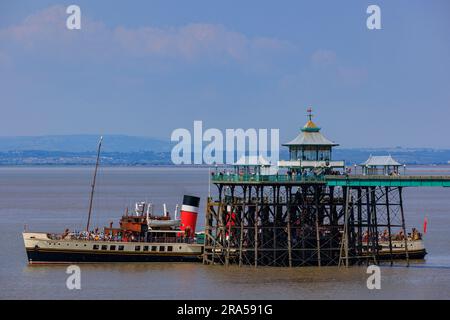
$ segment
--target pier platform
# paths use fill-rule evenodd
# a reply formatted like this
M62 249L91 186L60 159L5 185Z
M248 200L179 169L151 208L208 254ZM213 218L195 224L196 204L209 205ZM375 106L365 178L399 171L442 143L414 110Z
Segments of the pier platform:
M437 175L419 176L410 175L404 176L369 175L350 175L346 176L325 176L325 181L328 186L344 186L357 187L361 186L378 187L450 187L450 176L441 176Z
M430 175L425 176L413 175L360 175L356 174L324 175L294 175L282 174L278 175L215 173L211 175L211 182L218 188L214 198L208 199L205 221L205 243L203 259L204 264L232 264L262 266L347 265L357 263L375 263L382 258L382 244L389 241L387 257L393 263L395 256L395 239L399 238L404 249L407 265L414 254L406 226L402 191L404 187L450 187L450 176Z
M315 184L331 186L369 187L450 187L450 176L429 175L425 176L410 175L400 176L372 175L328 175L307 177L301 176L273 175L243 175L232 174L228 175L212 175L212 182L216 184L239 185L243 184L258 185L262 184L267 185L286 184L290 185Z

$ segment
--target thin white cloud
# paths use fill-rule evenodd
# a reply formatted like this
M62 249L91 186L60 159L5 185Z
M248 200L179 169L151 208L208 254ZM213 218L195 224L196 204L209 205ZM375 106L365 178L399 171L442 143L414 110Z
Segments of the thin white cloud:
M272 38L258 37L249 37L242 33L228 29L221 24L193 23L178 27L159 28L150 26L135 28L120 26L113 28L106 27L102 22L94 21L82 14L82 21L81 30L67 30L65 26L67 15L63 6L53 6L35 13L26 18L20 23L0 30L0 40L5 44L17 45L29 50L40 49L55 50L60 53L66 50L77 50L99 54L118 53L122 55L153 56L179 58L190 60L206 57L244 61L252 56L281 51L294 47L287 42Z
M348 66L342 65L342 62L338 58L335 52L331 50L325 49L319 49L314 52L311 56L311 61L313 66L318 66L322 70L332 71L327 75L323 75L326 77L334 77L342 84L349 86L356 86L361 84L367 80L368 76L368 72L366 68L362 67Z
M244 58L250 48L252 40L240 33L226 30L223 26L219 25L194 23L177 28L162 29L147 27L135 29L120 27L113 30L113 39L124 49L140 55L148 54L175 57L179 57L190 59L204 55L217 54L223 54L233 59L240 60Z

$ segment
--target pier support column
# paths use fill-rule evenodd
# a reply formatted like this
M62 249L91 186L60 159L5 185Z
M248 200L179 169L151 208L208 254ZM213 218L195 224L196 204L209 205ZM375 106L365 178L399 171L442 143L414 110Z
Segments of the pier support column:
M291 201L292 191L290 187L286 187L286 198L287 218L287 223L288 251L288 263L289 267L292 267L292 250L291 221Z
M319 187L314 187L315 210L313 210L315 213L315 222L316 232L317 252L317 264L320 268L321 264L321 245L320 240L319 221Z
M243 188L243 199L242 208L240 214L240 231L239 250L239 267L242 267L243 261L242 262L243 256L243 251L242 253L243 248L244 234L244 222L246 209L247 197L246 192L247 194L247 188L245 185Z
M349 248L348 244L349 238L349 230L348 226L349 222L349 212L350 188L348 187L343 187L343 193L345 198L344 203L344 223L340 249L340 254L338 266L340 267L343 263L343 261L345 262L345 266L348 267L349 265Z
M258 204L256 204L254 218L254 232L255 230L254 237L254 266L257 267L258 265L258 231L259 233L258 226L258 219L259 211L261 206L260 203L262 201L258 201ZM257 196L258 194L258 188L257 190Z
M400 187L398 188L399 194L399 198L400 210L401 214L402 226L404 234L405 253L406 257L407 265L409 268L409 261L408 242L408 236L407 234L405 220L404 215L403 200L402 191L402 187Z
M379 253L378 238L378 229L377 208L377 204L376 187L370 187L371 195L371 205L372 215L371 213L372 220L371 225L372 223L372 247L374 255L374 258L375 264L379 264L377 262L377 258Z
M390 189L389 187L385 187L385 195L387 219L388 231L389 242L390 260L390 265L393 266L393 258L392 241L391 226L390 207L390 203L389 199Z

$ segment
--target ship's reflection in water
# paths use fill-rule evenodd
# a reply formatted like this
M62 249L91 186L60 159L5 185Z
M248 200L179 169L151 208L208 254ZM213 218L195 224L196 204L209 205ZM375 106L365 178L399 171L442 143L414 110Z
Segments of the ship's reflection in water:
M356 266L348 269L333 267L312 267L288 269L243 267L205 266L200 263L133 263L81 264L81 290L67 290L66 285L66 265L36 266L27 266L21 235L24 224L37 231L62 232L66 227L81 230L85 224L88 203L91 168L0 168L0 243L2 255L0 266L0 298L65 299L288 299L349 299L356 298L395 299L414 298L437 299L450 299L450 235L447 230L450 225L449 199L450 190L437 188L407 189L405 193L407 223L409 228L415 226L421 228L424 216L428 216L429 223L425 243L429 253L425 261L414 261L408 269L399 261L392 267L387 264L381 266L381 290L368 290L366 284L368 276L365 266ZM158 209L165 202L172 210L186 192L202 198L198 222L200 231L203 225L205 198L208 191L208 170L187 168L100 168L91 225L100 227L118 219L127 205L131 207L134 202L144 200L152 201ZM450 167L441 168L450 174Z

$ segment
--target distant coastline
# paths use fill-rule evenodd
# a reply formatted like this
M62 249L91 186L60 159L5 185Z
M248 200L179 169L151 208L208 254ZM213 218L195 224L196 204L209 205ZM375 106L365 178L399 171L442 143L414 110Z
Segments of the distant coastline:
M366 160L370 155L385 155L390 154L398 161L403 164L410 165L449 165L448 159L450 159L450 150L428 149L337 149L333 154L333 158L339 160L345 160L347 165L359 164ZM96 155L94 151L90 152L43 151L34 150L30 151L10 151L0 152L0 166L90 166L94 164ZM140 152L102 152L101 159L102 166L119 166L123 167L138 166L173 166L170 152L163 152L144 151ZM280 159L288 159L288 153L284 150L280 152Z
M6 137L0 137L0 166L83 166L95 164L96 151L99 135L55 135L53 136ZM174 144L169 141L155 138L120 135L105 135L102 149L101 160L103 166L172 166L171 157L171 151ZM411 165L448 165L450 160L450 149L386 147L387 148L336 148L333 152L333 159L340 160L345 160L347 165L361 164L371 155L391 155L402 164ZM288 152L281 146L280 159L288 159Z

